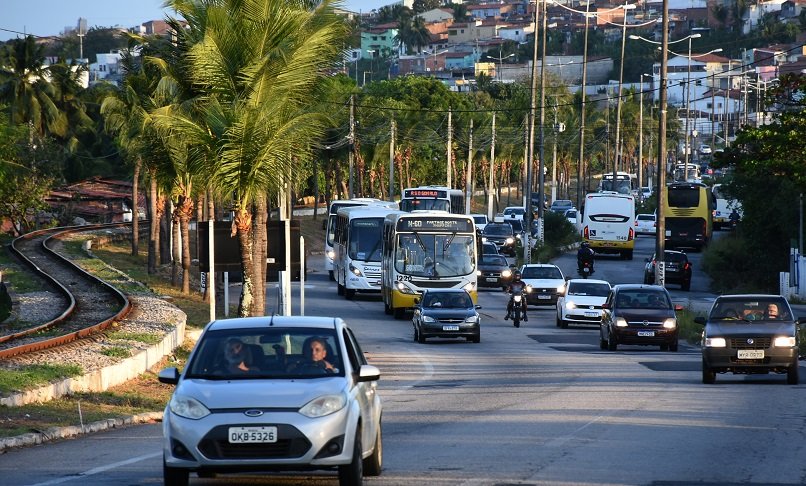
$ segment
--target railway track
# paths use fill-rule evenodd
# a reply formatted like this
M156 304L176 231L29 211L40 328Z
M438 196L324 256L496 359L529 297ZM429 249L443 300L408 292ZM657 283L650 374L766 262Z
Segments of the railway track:
M131 309L131 304L125 295L102 280L88 273L54 250L59 240L67 235L128 226L130 222L57 228L32 232L15 239L10 246L10 250L33 270L59 298L49 300L61 303L61 308L54 309L54 318L44 323L37 323L23 329L18 329L0 335L0 359L69 344L104 330L114 321L124 318Z

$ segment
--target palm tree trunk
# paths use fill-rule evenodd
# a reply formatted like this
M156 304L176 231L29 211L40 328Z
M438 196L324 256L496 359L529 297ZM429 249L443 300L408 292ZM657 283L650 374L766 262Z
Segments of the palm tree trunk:
M161 204L163 208L163 216L161 220L160 230L161 234L160 243L160 264L168 264L175 260L172 255L176 256L178 254L173 251L171 240L177 236L172 234L172 202L170 197L161 196Z
M251 234L251 221L252 217L248 210L244 209L238 209L233 223L238 236L241 254L242 268L243 277L242 280L242 289L239 302L238 313L238 317L249 317L254 298L254 280L255 282L253 259L253 242Z
M159 236L160 220L157 201L158 195L156 176L156 169L149 169L150 175L149 204L150 224L148 251L148 274L154 274L157 270L157 266L159 243Z
M182 259L180 243L181 238L180 219L181 206L177 204L172 213L170 220L171 222L170 229L172 233L171 249L171 253L173 256L171 264L172 285L175 287L179 287L179 267Z
M253 282L254 288L254 298L250 311L250 315L255 316L261 316L265 315L266 302L265 291L265 280L267 249L267 203L265 197L260 197L254 206L253 233L253 250L254 272L255 278Z
M179 213L179 222L181 237L181 255L182 277L182 292L185 296L190 294L190 267L191 263L189 229L189 223L193 210L193 201L191 197L187 196L180 196Z
M136 257L139 253L139 201L139 180L142 163L141 157L137 156L135 161L133 177L132 192L132 230L131 251L131 255Z

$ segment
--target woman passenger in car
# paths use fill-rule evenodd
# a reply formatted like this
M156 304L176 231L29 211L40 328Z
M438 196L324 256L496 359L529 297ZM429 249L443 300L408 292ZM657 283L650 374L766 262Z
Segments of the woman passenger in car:
M253 366L251 353L248 347L238 338L230 338L226 343L224 353L225 353L226 367L227 371L231 373L245 373L251 371L257 371L257 367Z

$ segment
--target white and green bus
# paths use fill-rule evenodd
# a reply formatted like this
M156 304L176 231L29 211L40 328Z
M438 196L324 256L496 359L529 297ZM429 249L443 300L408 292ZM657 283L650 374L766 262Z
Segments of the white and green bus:
M475 303L477 299L477 253L475 227L472 217L465 215L456 215L441 211L415 211L411 213L392 213L385 218L383 233L382 277L382 293L385 312L401 319L405 310L414 308L415 300L427 288L462 288L468 291Z

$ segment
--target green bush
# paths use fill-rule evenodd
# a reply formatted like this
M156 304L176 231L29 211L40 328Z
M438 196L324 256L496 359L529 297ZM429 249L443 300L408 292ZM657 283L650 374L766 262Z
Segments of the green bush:
M544 240L543 244L536 245L532 251L532 262L546 263L560 255L563 249L581 240L579 234L575 226L568 221L563 215L548 211L544 213Z
M769 270L750 264L755 260L745 240L739 235L734 232L717 239L712 239L703 254L702 262L703 270L711 277L713 290L719 293L742 293L771 292L777 294L779 289L767 288L762 282L766 281Z

